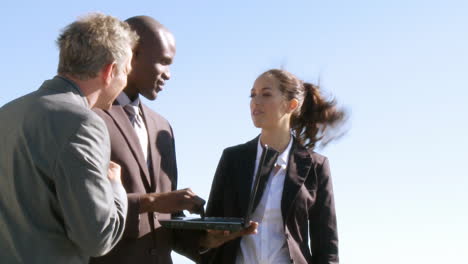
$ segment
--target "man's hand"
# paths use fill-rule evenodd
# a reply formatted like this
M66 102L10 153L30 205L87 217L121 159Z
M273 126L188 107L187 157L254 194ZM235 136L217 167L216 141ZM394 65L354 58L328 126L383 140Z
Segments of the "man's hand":
M253 234L257 234L258 223L251 221L249 227L236 232L231 233L230 231L216 230L207 230L207 233L201 238L200 242L200 246L204 248L216 248L229 241L241 236Z
M182 211L187 210L191 213L196 213L200 214L203 209L203 205L205 204L205 200L197 196L190 188L169 192L161 193L151 193L146 195L141 198L140 203L141 208L140 212L149 212L170 213L174 213Z
M110 161L108 171L108 177L111 181L115 181L121 184L121 167L117 163Z

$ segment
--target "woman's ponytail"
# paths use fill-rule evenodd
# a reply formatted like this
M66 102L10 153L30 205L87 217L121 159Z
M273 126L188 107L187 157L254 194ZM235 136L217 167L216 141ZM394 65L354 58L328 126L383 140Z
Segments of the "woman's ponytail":
M291 128L295 134L297 139L307 148L315 148L319 141L321 146L324 146L334 139L341 135L336 130L346 118L346 112L337 108L336 104L336 100L332 99L327 101L320 92L319 86L309 83L303 83L304 95L304 100L297 114L293 115L291 121Z
M280 83L279 88L287 100L298 99L299 106L291 117L290 126L298 141L307 148L314 149L319 141L322 147L334 139L344 134L340 129L342 125L347 117L347 113L343 110L337 108L335 100L327 100L322 95L319 86L309 83L305 83L300 80L294 75L284 70L278 69L270 69L261 75L270 75L277 79Z

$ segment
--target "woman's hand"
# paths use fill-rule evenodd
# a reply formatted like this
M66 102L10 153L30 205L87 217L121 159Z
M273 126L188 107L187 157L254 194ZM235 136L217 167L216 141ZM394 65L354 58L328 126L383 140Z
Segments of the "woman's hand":
M200 242L200 246L204 248L216 248L233 239L246 235L256 234L257 232L258 223L256 222L250 221L250 225L248 227L236 232L225 231L221 230L207 230L207 233L201 238Z

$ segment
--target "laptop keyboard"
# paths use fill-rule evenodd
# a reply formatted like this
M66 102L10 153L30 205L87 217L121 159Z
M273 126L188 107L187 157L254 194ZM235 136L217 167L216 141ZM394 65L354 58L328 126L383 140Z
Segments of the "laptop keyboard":
M187 219L187 221L206 221L223 222L241 222L244 220L241 218L223 217L206 217L203 219L204 218Z

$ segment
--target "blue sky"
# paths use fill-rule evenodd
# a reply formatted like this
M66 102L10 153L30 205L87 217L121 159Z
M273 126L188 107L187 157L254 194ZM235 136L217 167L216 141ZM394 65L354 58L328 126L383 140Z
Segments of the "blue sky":
M468 263L468 221L468 105L468 1L439 1L242 1L133 1L85 1L10 1L3 3L0 12L2 31L0 72L3 83L0 105L38 88L43 80L53 77L56 70L58 52L54 42L61 29L79 16L92 11L100 11L123 19L142 14L153 16L170 29L176 37L177 52L172 70L172 78L156 101L146 103L169 120L175 131L179 171L179 187L190 187L203 197L208 198L212 178L222 151L226 147L248 141L260 132L252 125L249 112L249 92L256 77L269 68L283 67L307 81L320 82L324 90L334 95L340 104L350 110L349 134L319 152L329 157L334 184L340 237L340 256L344 264L428 263ZM174 263L192 263L184 258L174 254Z

